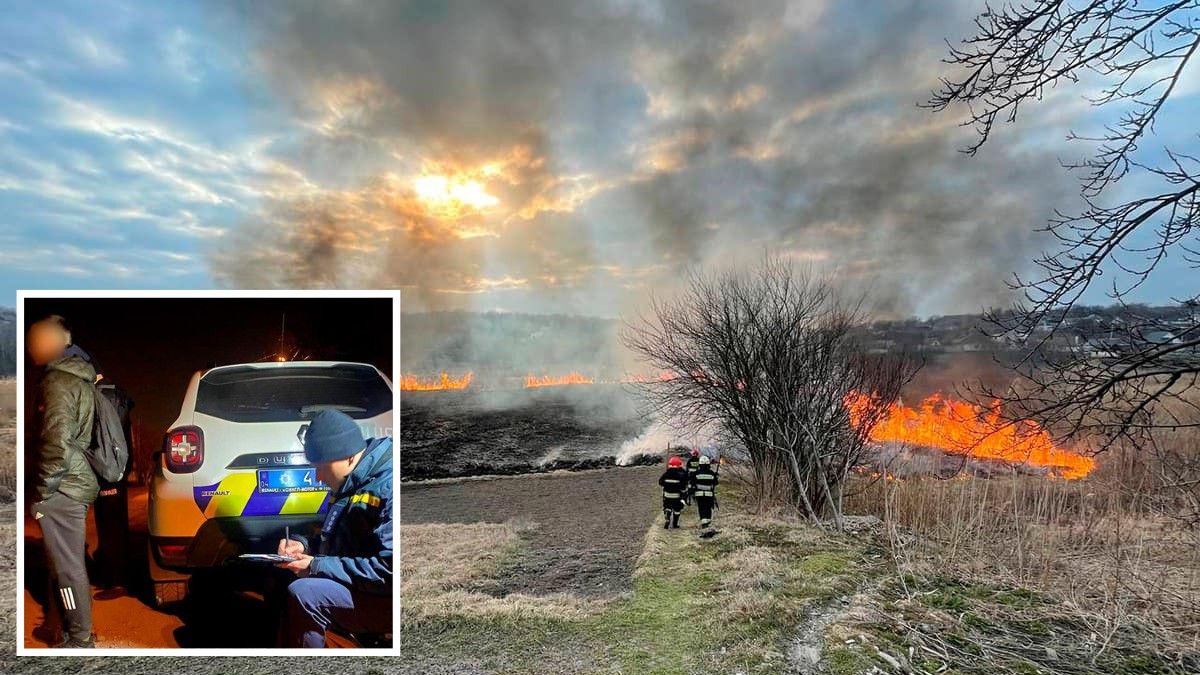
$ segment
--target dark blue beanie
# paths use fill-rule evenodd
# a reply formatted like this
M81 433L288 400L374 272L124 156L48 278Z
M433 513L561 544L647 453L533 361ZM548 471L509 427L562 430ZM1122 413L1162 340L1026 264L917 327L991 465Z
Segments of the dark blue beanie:
M351 457L365 448L366 444L359 426L347 415L339 411L327 409L319 412L312 418L304 437L305 458L311 463L326 463Z

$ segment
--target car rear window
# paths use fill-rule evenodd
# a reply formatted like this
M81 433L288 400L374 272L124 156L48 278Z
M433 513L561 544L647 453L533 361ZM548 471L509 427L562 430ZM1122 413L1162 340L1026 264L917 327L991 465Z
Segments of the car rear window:
M239 423L300 421L309 419L319 411L328 408L337 409L356 419L369 418L391 410L393 393L376 370L367 366L345 365L332 367L292 366L263 368L240 367L217 370L204 376L199 383L196 401L196 412Z

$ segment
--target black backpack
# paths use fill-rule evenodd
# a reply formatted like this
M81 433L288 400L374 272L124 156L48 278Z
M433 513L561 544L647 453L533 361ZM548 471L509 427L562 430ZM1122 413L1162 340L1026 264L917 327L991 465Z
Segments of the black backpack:
M122 480L129 460L129 451L121 415L113 401L97 385L95 393L94 417L92 441L86 453L87 458L93 470L102 481L113 483Z

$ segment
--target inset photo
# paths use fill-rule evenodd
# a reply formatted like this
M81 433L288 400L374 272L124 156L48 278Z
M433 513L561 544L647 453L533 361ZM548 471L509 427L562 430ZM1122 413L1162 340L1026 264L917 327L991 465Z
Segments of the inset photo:
M18 531L18 652L23 655L58 653L63 649L99 649L116 653L242 654L283 649L335 647L395 654L394 630L399 610L393 578L393 438L399 410L392 372L399 359L399 295L393 291L39 292L18 293L17 451Z

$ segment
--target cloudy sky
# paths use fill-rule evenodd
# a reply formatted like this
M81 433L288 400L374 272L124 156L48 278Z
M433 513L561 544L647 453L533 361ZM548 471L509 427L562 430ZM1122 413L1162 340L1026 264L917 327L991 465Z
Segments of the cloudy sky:
M1090 149L1064 140L1068 130L1086 133L1106 121L1083 99L1087 89L1054 90L972 158L957 151L972 139L957 113L935 114L917 107L945 74L945 42L966 36L977 6L952 0L871 3L793 2L666 3L631 0L527 2L148 4L32 3L10 10L0 26L0 302L10 304L20 288L401 287L407 309L454 308L619 315L635 307L648 291L668 289L690 265L710 266L775 252L872 292L879 305L895 312L927 314L972 311L1008 300L1003 283L1047 244L1034 232L1056 209L1073 209L1077 182L1059 166ZM1200 76L1190 71L1147 146L1196 141L1194 119ZM1153 302L1193 293L1183 265L1173 260L1137 296Z

